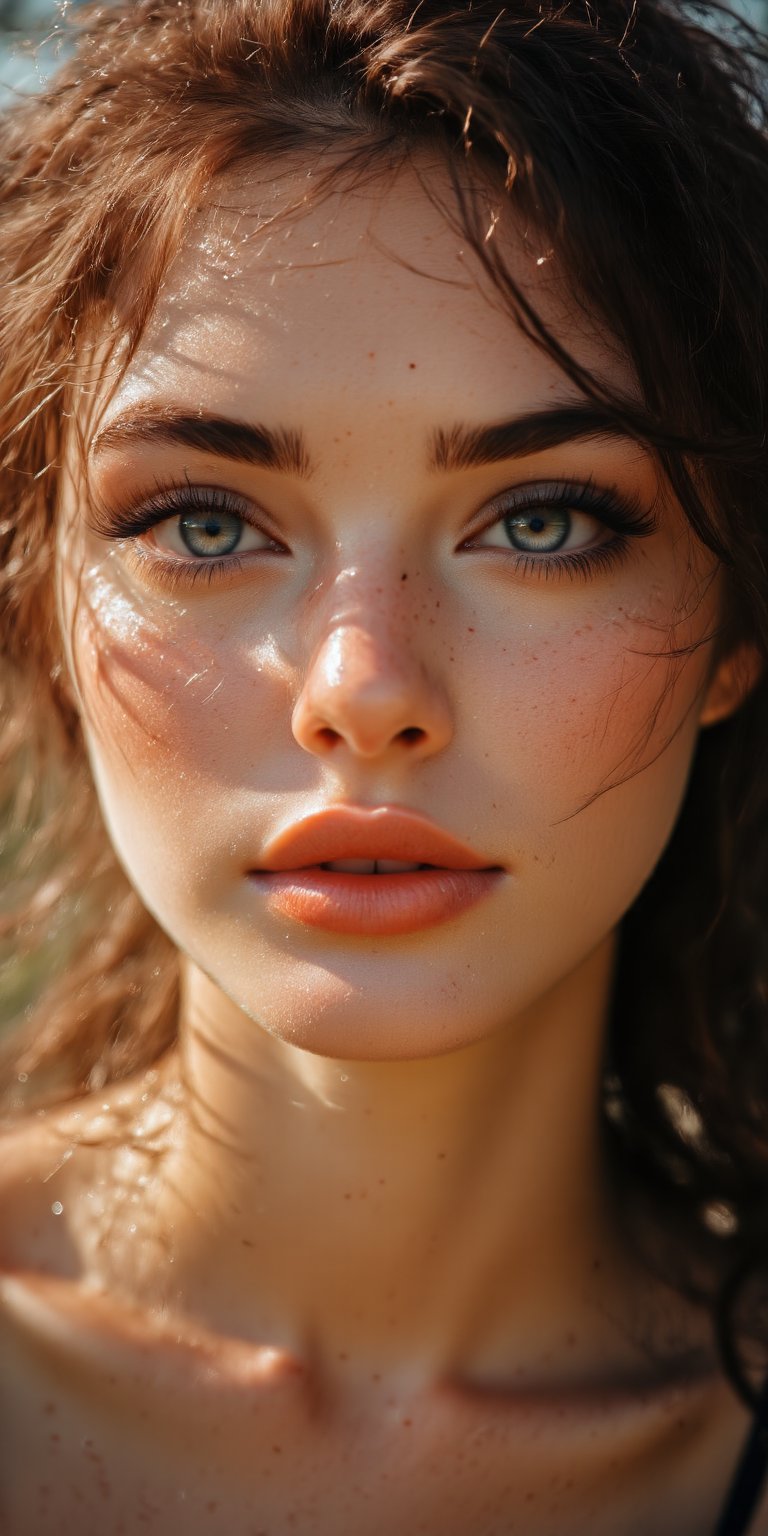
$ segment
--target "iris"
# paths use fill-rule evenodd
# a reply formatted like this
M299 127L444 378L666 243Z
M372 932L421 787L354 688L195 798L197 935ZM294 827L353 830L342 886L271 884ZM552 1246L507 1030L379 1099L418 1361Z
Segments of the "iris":
M525 512L517 512L506 516L504 520L505 529L512 544L517 548L527 552L539 552L548 553L559 549L565 542L570 531L571 516L566 510L552 509L536 509Z
M242 536L243 524L242 519L231 513L211 510L206 512L188 512L179 517L179 533L184 543L191 553L198 556L226 556L235 550Z

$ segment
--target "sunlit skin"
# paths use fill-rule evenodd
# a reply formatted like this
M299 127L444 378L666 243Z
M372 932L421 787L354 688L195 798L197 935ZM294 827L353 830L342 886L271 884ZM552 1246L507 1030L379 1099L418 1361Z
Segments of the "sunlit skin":
M30 1218L10 1198L13 1267L58 1275L52 1289L7 1285L20 1404L9 1456L21 1455L63 1349L78 1379L72 1444L96 1422L114 1505L130 1517L138 1478L168 1518L180 1480L191 1490L185 1529L245 1532L247 1508L281 1536L298 1501L313 1533L438 1532L509 1531L568 1536L693 1536L721 1497L747 1418L714 1368L708 1322L643 1273L622 1235L599 1132L603 1045L618 925L659 859L678 814L699 732L738 705L738 669L713 651L722 589L711 556L694 541L649 452L628 438L591 434L491 462L451 467L439 450L452 436L584 402L553 362L517 332L411 170L262 228L298 179L239 181L205 211L168 276L137 356L78 404L90 446L86 478L73 455L60 508L60 608L76 696L105 820L129 879L182 953L181 1091L163 1108L175 1061L152 1083L110 1091L64 1124L64 1144L114 1129L122 1101L145 1135L159 1112L163 1156L80 1147L49 1179ZM288 825L337 805L414 811L465 844L496 874L483 896L458 914L411 931L372 935L330 930L273 910L252 873ZM518 279L579 360L630 392L634 375L596 319L589 325L533 237L498 228ZM150 435L146 422L175 415L257 425L304 450L297 464L268 466ZM180 533L178 499L149 530L124 537L127 518L169 492L197 511L210 492L243 519L239 558L211 572ZM554 553L516 548L503 517L556 510L567 539ZM150 1389L145 1333L161 1314L175 1341ZM124 1380L128 1432L118 1432L103 1361ZM42 1151L20 1150L20 1167L55 1167L59 1131ZM610 503L633 525L621 542L602 517ZM194 1364L201 1338L210 1367L205 1389ZM194 1416L185 1405L189 1370L196 1381ZM244 1402L258 1427L243 1433Z

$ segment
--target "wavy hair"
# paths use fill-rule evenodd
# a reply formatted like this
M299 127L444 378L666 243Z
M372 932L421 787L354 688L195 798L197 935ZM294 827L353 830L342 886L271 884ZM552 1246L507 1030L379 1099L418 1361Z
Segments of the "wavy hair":
M225 172L286 156L313 156L316 189L395 166L425 147L442 157L451 180L451 216L497 289L511 318L600 409L654 452L697 535L719 558L725 595L714 647L718 660L745 642L768 656L768 514L765 507L768 302L768 153L765 130L766 46L752 29L712 3L676 8L667 0L424 0L127 0L77 13L65 28L73 52L41 94L7 109L0 126L0 795L8 821L0 936L42 979L32 1000L20 989L2 1055L9 1108L86 1091L155 1060L174 1038L178 973L173 949L119 871L100 820L63 658L52 582L58 477L72 396L91 367L85 338L101 327L135 350L167 267L201 201ZM760 1273L766 1233L768 1142L768 685L765 674L736 716L702 733L679 822L657 868L624 922L607 1054L606 1145L655 1229L678 1234L676 1282L696 1294L718 1294L725 1366L745 1397L752 1390L730 1343L742 1277ZM576 363L511 279L495 210L511 205L591 314L600 316L635 367L640 397L620 397Z

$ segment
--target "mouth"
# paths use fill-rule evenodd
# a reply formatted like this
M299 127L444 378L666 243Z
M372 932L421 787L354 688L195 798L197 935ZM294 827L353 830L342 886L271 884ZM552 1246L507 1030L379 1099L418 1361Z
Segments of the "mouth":
M504 874L502 866L481 857L461 841L418 814L391 807L368 808L337 806L309 817L286 829L268 845L259 867L248 872L251 885L262 896L271 915L313 928L353 935L381 936L406 934L455 919L491 893Z
M325 870L360 875L413 873L418 871L438 867L427 863L407 862L381 858L340 859L323 863L318 867Z

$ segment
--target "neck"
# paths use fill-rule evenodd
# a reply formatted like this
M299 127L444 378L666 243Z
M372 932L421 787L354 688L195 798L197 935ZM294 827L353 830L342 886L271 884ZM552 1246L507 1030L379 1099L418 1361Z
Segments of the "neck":
M193 1311L224 1332L274 1341L331 1360L405 1362L432 1373L456 1372L467 1359L499 1358L500 1342L507 1341L519 1366L540 1358L542 1341L572 1328L582 1288L611 1248L610 1204L602 1162L599 1105L604 1020L610 988L612 944L606 943L534 1008L497 1033L465 1049L425 1060L381 1062L327 1060L276 1040L242 1015L201 972L189 967L185 976L181 1049L182 1072L189 1109L169 1163L164 1216L176 1232L175 1277Z

